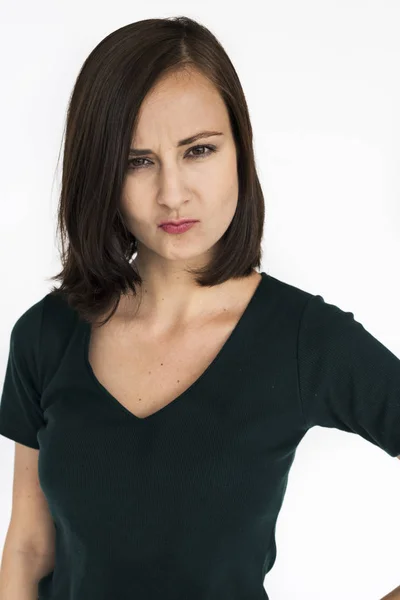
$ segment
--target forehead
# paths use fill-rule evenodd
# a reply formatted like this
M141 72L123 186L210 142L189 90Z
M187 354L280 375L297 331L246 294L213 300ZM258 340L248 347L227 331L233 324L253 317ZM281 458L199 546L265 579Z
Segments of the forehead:
M203 129L227 128L229 124L228 112L218 91L207 78L197 72L169 74L158 82L144 100L140 108L135 134L132 140L135 146L150 143L153 138L158 139L165 136L173 140L177 140Z

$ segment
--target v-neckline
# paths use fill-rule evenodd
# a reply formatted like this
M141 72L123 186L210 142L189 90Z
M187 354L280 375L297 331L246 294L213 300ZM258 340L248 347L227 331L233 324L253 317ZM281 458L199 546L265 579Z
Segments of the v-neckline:
M132 412L127 408L103 386L96 376L89 360L89 347L91 336L91 322L83 321L84 335L82 347L83 351L84 364L88 375L96 387L103 395L107 399L111 401L116 408L123 411L127 417L137 422L152 422L164 416L177 407L188 394L190 394L194 387L199 385L214 370L216 365L227 352L236 339L239 334L247 324L258 299L267 280L268 276L266 272L260 272L261 278L249 301L229 336L213 360L193 383L174 399L167 404L156 411L144 417L140 417Z

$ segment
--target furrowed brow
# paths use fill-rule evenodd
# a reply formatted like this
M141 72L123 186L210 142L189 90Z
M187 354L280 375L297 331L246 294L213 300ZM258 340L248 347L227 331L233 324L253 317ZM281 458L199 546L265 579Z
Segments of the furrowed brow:
M213 131L204 131L195 134L187 138L181 140L177 143L177 147L188 145L200 139L213 136L220 135L225 135L221 132ZM144 154L153 154L153 151L150 149L139 149L131 148L129 152L129 156L138 156Z

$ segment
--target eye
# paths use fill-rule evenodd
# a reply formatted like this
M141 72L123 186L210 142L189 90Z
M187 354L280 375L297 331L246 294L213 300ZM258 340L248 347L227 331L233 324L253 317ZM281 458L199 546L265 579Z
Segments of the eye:
M207 156L216 150L216 147L212 145L198 145L189 149L188 153L189 152L193 150L204 149L208 150L210 152L202 152L199 156L199 154L193 156L192 154L191 158L202 158Z
M195 154L187 157L191 159L202 159L207 157L212 153L216 152L216 146L212 145L198 145L189 149L187 153L188 155L192 151L203 149L208 150L202 152L199 154ZM142 157L133 158L128 160L128 164L131 170L135 170L149 168L147 167L151 165L138 164L134 161L149 161L149 159Z

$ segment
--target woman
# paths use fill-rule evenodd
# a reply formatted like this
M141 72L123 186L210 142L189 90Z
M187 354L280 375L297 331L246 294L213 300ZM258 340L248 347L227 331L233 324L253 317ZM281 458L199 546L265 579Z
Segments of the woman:
M275 527L298 444L311 427L319 425L356 433L393 456L400 454L400 361L348 313L316 296L259 271L265 206L254 160L251 125L244 94L232 63L212 33L195 21L182 17L135 22L110 34L91 52L78 77L69 106L58 225L62 234L62 271L56 278L62 283L20 316L11 333L9 359L0 408L0 433L16 442L15 499L3 560L16 565L16 548L26 551L18 566L25 592L9 574L21 600L108 600L113 599L252 600L268 598L262 583L276 560ZM190 219L190 227L176 224Z

